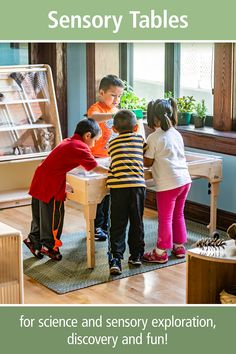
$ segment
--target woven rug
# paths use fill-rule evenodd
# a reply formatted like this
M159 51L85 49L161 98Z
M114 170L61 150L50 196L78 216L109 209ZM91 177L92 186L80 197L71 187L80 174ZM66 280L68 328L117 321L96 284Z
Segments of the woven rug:
M63 257L61 261L57 262L45 257L41 260L36 259L30 252L27 247L23 244L24 269L24 273L48 288L59 294L62 294L83 288L102 283L154 270L184 262L184 259L177 259L169 253L169 262L165 264L156 264L144 263L139 268L128 264L128 251L127 249L122 263L123 273L119 276L110 276L109 271L107 257L107 242L95 242L96 265L95 269L88 269L86 261L86 238L85 233L80 232L61 235L63 243L61 250ZM206 226L189 221L187 221L188 239L187 248L190 248L196 240L202 237L208 237L208 231ZM145 230L145 236L146 250L150 250L154 248L156 242L157 232L157 220L149 218L145 218L144 222Z

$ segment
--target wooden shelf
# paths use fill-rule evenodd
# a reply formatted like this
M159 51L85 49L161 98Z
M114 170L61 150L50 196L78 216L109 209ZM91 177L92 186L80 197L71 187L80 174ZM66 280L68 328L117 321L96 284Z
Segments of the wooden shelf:
M235 240L229 240L225 249L217 250L211 250L205 251L198 248L191 249L187 251L187 304L211 304L220 303L220 292L224 289L232 286L236 284L236 245Z
M3 304L7 305L12 304L20 304L24 303L23 294L23 276L21 273L21 279L17 281L11 281L7 283L1 284L0 285L0 303Z
M60 124L51 69L48 65L40 64L36 65L0 66L0 91L3 95L0 100L0 179L1 183L0 204L0 209L5 208L29 204L31 200L28 192L34 173L38 166L48 155L61 141L62 137Z
M19 283L17 279L15 280L8 281L2 282L0 284L0 289L4 288L8 288L13 286L17 286L18 288L19 284Z
M22 130L37 129L41 129L53 127L53 125L51 124L26 124L22 125L6 126L0 126L0 132L3 131L7 131Z
M35 64L33 65L26 65L8 66L1 66L0 69L0 74L4 73L21 72L33 72L37 71L38 72L43 72L48 70L42 65L44 64Z
M35 152L37 153L24 154L18 155L14 155L0 156L0 162L10 162L15 161L13 162L20 160L21 162L26 161L30 159L37 159L41 157L43 158L48 155L48 152Z
M21 99L23 100L6 101L0 101L0 106L3 105L8 105L23 104L36 103L45 102L49 102L49 99L31 99L25 100Z
M18 206L29 205L31 202L31 197L28 193L28 189L19 189L17 190L12 190L8 191L0 192L0 209Z
M0 270L1 268L0 277L0 304L16 304L23 303L23 274L22 251L22 235L20 231L0 222Z

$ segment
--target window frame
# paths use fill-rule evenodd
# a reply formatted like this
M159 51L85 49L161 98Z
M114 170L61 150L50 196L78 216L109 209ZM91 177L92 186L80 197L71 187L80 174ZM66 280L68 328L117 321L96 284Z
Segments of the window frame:
M191 129L191 127L180 127L178 128L182 135L186 146L199 149L207 150L224 154L236 156L236 133L235 129L236 121L236 107L235 72L236 64L235 57L236 51L234 43L215 43L214 66L214 89L213 122L213 128L209 128Z
M68 137L68 126L67 103L67 43L28 43L29 59L29 64L42 64L42 63L50 65L52 72L53 77L58 110L60 119L62 134L63 138Z
M186 147L201 149L236 156L236 69L236 45L233 43L214 43L214 69L213 112L212 123L213 127L198 128L194 128L193 125L187 126L179 126L178 129L181 133ZM164 88L165 92L172 91L175 97L179 95L180 71L180 49L181 43L165 43L165 84ZM121 54L121 68L130 65L126 72L126 79L122 75L121 69L121 78L132 83L129 79L128 73L132 71L132 63L122 61L123 56ZM132 43L127 47L123 46L123 50L132 50Z
M164 92L166 92L170 91L173 93L174 97L179 97L180 87L180 52L181 44L179 43L166 43L165 46L165 75Z

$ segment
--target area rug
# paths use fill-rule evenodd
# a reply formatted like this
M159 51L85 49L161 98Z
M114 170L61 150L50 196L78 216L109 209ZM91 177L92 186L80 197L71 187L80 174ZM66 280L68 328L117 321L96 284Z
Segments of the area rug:
M127 277L184 262L184 259L177 259L169 253L169 262L165 264L156 264L144 263L139 268L128 264L128 250L126 250L122 264L123 271L121 275L117 276L110 276L109 271L107 257L107 242L96 242L95 247L96 266L95 269L88 269L86 261L86 235L82 232L61 235L63 243L61 250L63 257L61 261L57 262L45 257L41 260L35 259L25 245L23 245L24 273L48 288L59 294L63 294L94 285ZM156 242L158 224L156 219L150 218L145 218L144 222L145 230L145 236L146 250L152 250ZM206 226L189 221L187 221L188 239L187 248L190 248L198 239L209 235Z

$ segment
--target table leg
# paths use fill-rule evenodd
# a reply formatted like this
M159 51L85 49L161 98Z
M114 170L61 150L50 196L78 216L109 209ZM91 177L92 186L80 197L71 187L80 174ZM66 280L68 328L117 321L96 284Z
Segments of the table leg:
M208 226L210 234L212 234L215 230L216 232L217 211L217 200L219 192L219 183L221 182L211 182L210 207L210 222Z
M94 221L96 217L97 204L90 204L88 205L84 205L84 214L86 222L86 227L87 247L87 264L88 268L94 268L95 266L95 249L94 230Z

